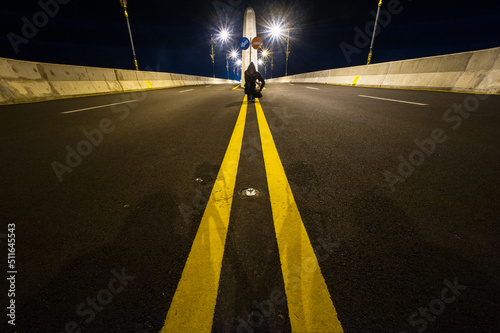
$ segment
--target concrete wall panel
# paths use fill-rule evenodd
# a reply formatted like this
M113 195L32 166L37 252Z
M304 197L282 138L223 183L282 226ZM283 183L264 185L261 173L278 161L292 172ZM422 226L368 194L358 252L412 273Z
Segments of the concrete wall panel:
M363 86L401 88L451 90L449 91L471 92L500 94L500 47L490 49L439 56L352 67L296 75L269 80L270 82L325 83L339 85L352 85L357 78L356 85ZM328 73L328 77L325 82L326 75L323 73Z

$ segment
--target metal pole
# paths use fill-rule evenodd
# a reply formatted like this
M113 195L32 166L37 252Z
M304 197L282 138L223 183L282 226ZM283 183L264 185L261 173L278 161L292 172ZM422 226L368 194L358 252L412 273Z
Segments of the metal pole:
M273 58L271 55L271 80L273 77L273 69L274 67Z
M226 55L226 62L227 76L228 81L229 79L229 57L230 56Z
M250 37L250 49L249 47L250 53L250 64L252 62L251 53L252 53L251 48L252 50L252 45L253 37Z
M215 58L214 49L214 43L213 34L211 34L211 53L210 55L212 60L213 74L213 78L215 78L215 73L214 56Z
M131 31L127 9L127 0L120 0L120 2L124 10L124 14L126 18L129 34L132 48L134 64L136 70L139 70L136 55L134 44Z
M371 64L372 57L373 53L373 50L374 42L376 34L380 12L383 0L380 0L378 7L375 23L370 49L367 62L368 65Z
M288 74L288 61L290 52L289 48L290 42L290 30L288 27L287 32L287 41L286 58L286 69L285 76L289 75Z

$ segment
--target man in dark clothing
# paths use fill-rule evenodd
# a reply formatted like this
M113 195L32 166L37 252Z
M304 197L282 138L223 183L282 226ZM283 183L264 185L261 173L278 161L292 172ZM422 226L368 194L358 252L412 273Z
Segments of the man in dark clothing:
M248 101L254 101L256 97L261 99L262 95L261 92L265 85L265 81L260 73L256 71L255 66L253 62L251 62L248 68L245 72L245 93L248 97Z

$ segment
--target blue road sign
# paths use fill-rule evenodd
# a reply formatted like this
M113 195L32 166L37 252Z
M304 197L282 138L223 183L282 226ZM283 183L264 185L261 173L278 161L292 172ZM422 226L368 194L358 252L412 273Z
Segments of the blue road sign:
M243 50L247 50L250 46L250 42L248 38L242 38L239 44L239 45L242 51Z

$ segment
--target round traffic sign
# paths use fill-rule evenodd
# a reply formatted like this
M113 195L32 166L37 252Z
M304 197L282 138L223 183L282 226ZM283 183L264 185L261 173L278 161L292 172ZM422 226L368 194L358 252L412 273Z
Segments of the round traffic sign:
M255 37L254 39L253 37L252 43L252 47L257 50L261 48L263 45L263 40L259 37Z
M250 46L250 40L247 38L242 38L239 44L241 50L247 50Z

